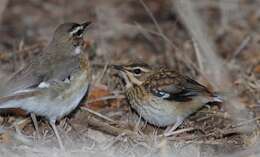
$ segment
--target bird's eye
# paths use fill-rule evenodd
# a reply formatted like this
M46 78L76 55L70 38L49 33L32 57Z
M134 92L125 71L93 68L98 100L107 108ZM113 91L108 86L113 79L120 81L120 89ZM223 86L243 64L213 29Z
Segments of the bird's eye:
M140 70L142 69L137 68L138 69L134 69L133 72L138 75L139 73L140 75L142 71Z
M84 30L82 29L80 30L79 30L73 34L75 35L73 36L81 37L83 33Z

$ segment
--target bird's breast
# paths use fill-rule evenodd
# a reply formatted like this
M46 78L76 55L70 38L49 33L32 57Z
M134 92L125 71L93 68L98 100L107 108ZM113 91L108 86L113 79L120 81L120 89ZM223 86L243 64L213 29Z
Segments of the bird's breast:
M147 92L146 92L144 88L141 87L137 88L127 89L126 95L131 106L138 114L148 122L154 125L161 127L174 124L176 121L178 114L175 110L175 106L173 105L168 101L166 101L161 98L151 95Z

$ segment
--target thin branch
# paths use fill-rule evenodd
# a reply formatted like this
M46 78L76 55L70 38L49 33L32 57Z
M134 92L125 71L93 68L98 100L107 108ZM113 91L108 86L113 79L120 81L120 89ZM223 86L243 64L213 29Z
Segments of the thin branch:
M115 127L92 116L89 116L87 120L88 125L92 126L94 129L98 130L107 134L114 135L112 136L126 135L131 137L135 137L137 136L136 134L138 133L131 131L132 130L116 127Z
M107 96L96 98L98 99L88 100L87 103L88 104L96 102L109 100L114 99L123 99L126 97L123 95L110 95L112 96Z
M199 46L196 41L197 40L195 40L192 38L194 50L195 50L195 54L198 62L199 68L202 72L206 69L204 67L203 64L202 59L202 55L201 55Z
M151 11L148 7L144 2L143 0L139 0L140 2L143 6L145 10L148 14L151 19L155 25L157 29L158 32L163 35L164 34L160 26L157 21L153 15Z
M256 121L260 119L260 116L244 121L233 126L232 127L234 128L243 126Z
M100 75L99 77L98 75L98 78L95 82L94 80L94 84L100 84L100 83L104 76L108 68L108 65L110 64L106 63L102 72Z
M114 123L116 122L114 120L99 113L86 107L81 107L82 110L89 112L92 114L93 114L109 122Z
M159 24L153 15L151 11L148 7L144 2L143 0L139 0L140 2L143 6L145 10L153 22L157 30L162 37L163 35L163 37L165 41L169 40L165 35L161 28ZM171 53L169 49L170 47L167 43L166 45L165 56L166 62L167 60L168 65L172 66L172 59L170 58L174 58L171 55ZM172 43L171 41L170 43ZM174 48L176 48L175 46Z
M165 136L167 137L180 134L186 132L195 130L195 128L191 127L190 128L186 128L177 130L173 132L168 133L167 132ZM162 136L164 135L159 135Z
M252 36L251 35L247 35L243 40L238 48L237 48L233 54L229 59L228 57L228 61L232 60L238 56L248 45L252 40Z

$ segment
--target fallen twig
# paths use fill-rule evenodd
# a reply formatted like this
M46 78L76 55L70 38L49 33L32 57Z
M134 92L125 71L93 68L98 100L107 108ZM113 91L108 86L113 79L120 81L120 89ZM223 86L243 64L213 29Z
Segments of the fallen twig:
M81 107L82 110L89 112L92 114L93 114L103 119L112 123L115 123L115 121L110 118L105 116L101 114L86 107Z
M227 58L227 61L233 60L235 58L246 48L252 39L252 36L251 35L247 35L243 40L240 45L235 51L231 57Z
M112 99L123 99L126 97L123 95L113 95L109 96L99 97L99 98L87 101L87 105L88 104L100 101L104 101Z
M136 137L137 135L137 133L130 130L129 129L121 128L113 126L106 122L104 122L92 116L89 116L87 120L88 125L96 129L97 130L101 131L107 134L113 135L114 136L118 136L123 134L131 137Z
M195 130L195 128L191 127L189 128L180 129L178 130L173 132L160 135L161 136L166 136L167 137L179 134L186 132Z

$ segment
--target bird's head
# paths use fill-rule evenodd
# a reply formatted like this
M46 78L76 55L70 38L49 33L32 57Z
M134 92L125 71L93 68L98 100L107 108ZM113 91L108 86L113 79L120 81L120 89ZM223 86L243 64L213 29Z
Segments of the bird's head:
M79 46L83 43L83 37L88 27L90 26L91 22L89 21L81 24L75 23L65 23L58 26L55 31L53 36L52 43L59 46L70 47L68 46L77 48Z
M122 65L112 65L112 69L113 68L119 71L120 71L120 76L123 80L125 84L126 88L132 87L134 84L137 85L141 85L152 72L152 68L148 65L144 63L132 63L134 64Z

